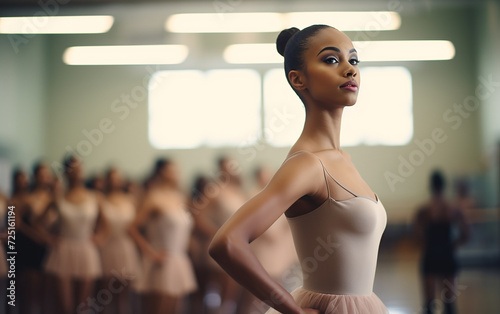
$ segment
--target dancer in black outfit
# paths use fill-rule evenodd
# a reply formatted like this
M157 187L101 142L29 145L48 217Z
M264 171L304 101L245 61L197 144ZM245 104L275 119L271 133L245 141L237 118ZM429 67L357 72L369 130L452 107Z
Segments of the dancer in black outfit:
M444 304L444 313L448 314L452 314L456 313L455 307L456 293L456 277L458 273L458 265L456 257L456 249L468 239L469 231L463 211L459 208L451 206L444 196L446 182L444 177L439 171L435 171L430 178L431 200L417 212L415 233L417 238L423 245L423 252L421 262L421 271L423 279L423 283L425 303L425 313L434 314L434 308L439 305ZM459 227L460 233L458 237L453 236L452 230L455 225ZM435 299L439 297L442 299Z

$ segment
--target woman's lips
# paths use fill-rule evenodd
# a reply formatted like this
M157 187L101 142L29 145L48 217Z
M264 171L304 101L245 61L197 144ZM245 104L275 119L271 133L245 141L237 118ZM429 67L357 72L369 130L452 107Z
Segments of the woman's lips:
M356 82L352 81L348 81L340 86L341 89L343 89L351 91L356 91L358 90L358 86L357 86Z

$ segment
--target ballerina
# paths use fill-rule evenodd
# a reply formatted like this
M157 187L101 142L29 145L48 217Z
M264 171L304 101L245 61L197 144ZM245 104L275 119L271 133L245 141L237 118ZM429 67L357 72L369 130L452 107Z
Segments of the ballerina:
M387 221L386 212L379 198L362 178L351 161L349 154L340 148L340 128L343 109L356 103L360 82L357 53L351 41L345 34L330 26L324 25L313 25L301 30L292 28L282 31L277 38L277 49L284 57L285 72L288 82L305 105L306 119L302 133L291 149L286 159L265 188L241 207L219 230L209 248L211 256L237 281L257 297L272 307L267 313L320 313L324 314L343 313L371 314L388 313L387 309L373 290L379 243ZM303 273L303 285L291 294L267 273L251 250L250 243L266 231L284 212L288 220Z

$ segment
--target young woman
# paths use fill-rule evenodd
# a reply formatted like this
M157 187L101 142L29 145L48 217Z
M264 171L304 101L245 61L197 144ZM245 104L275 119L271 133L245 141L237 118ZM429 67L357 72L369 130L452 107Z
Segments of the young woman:
M135 244L128 231L130 226L136 215L136 205L132 196L123 191L124 181L120 171L115 168L111 168L107 173L105 177L105 187L106 194L102 206L103 215L108 222L110 231L109 235L100 248L103 269L104 287L120 286L116 289L116 294L110 302L104 309L103 313L108 314L128 314L132 313L133 298L132 289L137 283L139 277L140 265L138 252ZM115 284L119 282L122 284Z
M102 214L102 196L87 189L84 185L84 177L82 163L74 157L67 157L64 162L64 171L67 182L67 189L62 197L56 199L53 206L48 207L44 215L54 209L58 216L57 220L58 230L55 237L51 244L45 266L45 270L51 275L57 300L60 304L61 309L53 312L67 314L76 311L86 311L90 306L88 301L93 291L95 280L102 275L102 268L98 248L106 236L108 228L105 219Z
M313 25L300 31L296 27L281 32L277 39L277 49L284 57L286 76L291 86L305 105L306 119L302 134L291 149L289 155L268 184L261 192L244 204L218 232L211 243L210 254L236 280L259 298L281 313L360 313L364 314L387 313L387 309L373 291L373 287L379 242L386 225L386 211L377 196L363 180L351 161L349 155L340 148L340 128L343 109L356 103L360 81L357 53L350 39L343 33L332 27L324 25ZM289 222L303 274L303 285L290 294L267 273L250 249L250 243L266 231L284 212Z
M53 185L53 177L49 166L44 162L37 162L33 168L33 188L30 194L26 198L25 206L18 209L16 227L18 231L16 244L23 249L18 252L17 257L19 272L20 285L25 296L22 303L23 310L21 312L31 313L37 308L45 308L50 304L45 304L46 289L44 288L46 283L46 277L43 271L43 262L46 255L46 247L49 243L50 239L49 230L51 218L53 223L55 216L47 217L41 221L41 217L45 210L54 200Z
M139 211L129 230L143 253L143 270L140 291L144 293L143 312L154 314L168 313L177 314L182 312L183 298L197 288L196 280L192 265L187 253L192 227L192 219L186 208L186 199L180 187L179 176L177 166L172 161L161 159L156 162L155 175L152 180ZM145 229L145 236L139 231Z
M421 262L421 269L424 297L424 313L429 314L434 313L434 307L444 305L444 314L455 314L456 288L456 278L458 271L458 265L455 254L457 248L466 242L469 236L469 228L462 209L452 205L446 200L444 193L446 184L445 179L441 172L436 171L431 175L430 182L431 199L417 212L415 232L417 240L422 243L423 251ZM460 234L455 238L453 229L457 225Z

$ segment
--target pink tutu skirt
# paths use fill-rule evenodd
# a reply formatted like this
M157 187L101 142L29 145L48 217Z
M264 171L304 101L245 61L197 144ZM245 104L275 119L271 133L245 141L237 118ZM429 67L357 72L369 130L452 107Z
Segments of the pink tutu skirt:
M186 254L173 254L168 256L166 262L162 264L155 263L146 257L143 260L143 269L141 283L138 288L139 291L144 292L153 292L160 293L172 296L182 296L191 293L197 289L197 284L193 268L190 260Z
M45 264L45 270L49 273L55 274L56 276L77 279L94 279L102 275L102 265L97 247L89 240L83 241L79 240L61 239L59 243L51 248Z
M292 292L292 295L298 304L304 308L310 308L319 310L321 314L388 314L389 312L385 306L375 293L366 296L364 295L348 295L326 294L319 293L307 290L301 287L300 287ZM280 313L272 308L265 313L268 314Z

